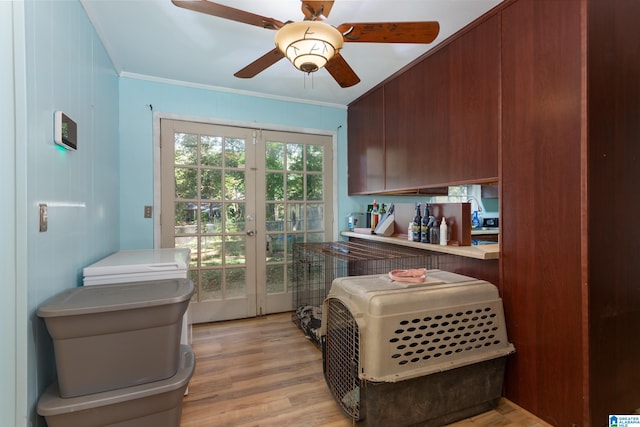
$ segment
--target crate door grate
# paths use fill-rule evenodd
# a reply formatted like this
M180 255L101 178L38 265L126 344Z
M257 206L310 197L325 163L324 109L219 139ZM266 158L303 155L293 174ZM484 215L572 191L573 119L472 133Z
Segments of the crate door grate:
M360 381L358 376L359 358L359 332L357 323L347 307L338 300L331 299L327 301L327 324L325 346L325 378L331 392L338 403L346 414L356 420L360 420Z

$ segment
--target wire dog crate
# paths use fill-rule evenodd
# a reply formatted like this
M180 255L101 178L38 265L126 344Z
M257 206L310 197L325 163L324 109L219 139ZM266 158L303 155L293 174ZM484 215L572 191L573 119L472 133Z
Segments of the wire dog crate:
M342 410L361 425L382 427L390 425L402 426L417 425L432 427L447 424L495 408L501 395L506 356L516 351L507 336L502 303L495 286L485 281L440 270L429 270L423 283L411 284L391 281L387 276L377 275L337 278L325 300L321 332L325 381Z
M323 302L330 290L333 280L340 277L379 274L386 274L393 269L437 268L438 255L424 250L377 242L342 242L297 243L293 248L293 306L296 310L292 315L292 319L316 345L320 348L320 332Z

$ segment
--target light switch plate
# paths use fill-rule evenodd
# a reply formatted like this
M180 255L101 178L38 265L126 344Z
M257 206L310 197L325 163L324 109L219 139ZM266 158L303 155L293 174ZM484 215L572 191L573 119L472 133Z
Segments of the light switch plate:
M147 205L145 206L144 207L144 218L152 218L152 206Z
M48 228L48 208L47 204L43 203L39 204L39 231L42 232L46 232Z

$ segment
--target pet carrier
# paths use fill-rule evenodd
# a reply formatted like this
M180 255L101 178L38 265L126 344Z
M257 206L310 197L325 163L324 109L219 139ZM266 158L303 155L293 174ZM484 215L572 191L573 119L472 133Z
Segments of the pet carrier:
M336 401L349 416L367 426L410 425L439 426L495 408L501 395L506 356L514 351L514 347L508 342L501 300L495 286L485 281L439 270L430 270L422 283L393 282L388 276L374 275L336 279L324 304L321 334L325 380Z
M292 319L316 345L320 348L320 330L322 318L322 304L328 293L334 279L346 276L356 276L374 274L384 274L394 269L437 268L437 255L424 250L376 242L320 242L295 244L293 248L293 306L296 310L292 315Z

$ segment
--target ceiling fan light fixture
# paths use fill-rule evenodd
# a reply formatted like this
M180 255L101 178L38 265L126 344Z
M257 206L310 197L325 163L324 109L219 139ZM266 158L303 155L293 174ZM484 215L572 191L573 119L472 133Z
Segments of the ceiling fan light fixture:
M296 68L304 72L309 73L314 72L323 67L343 47L343 36L337 29L330 25L319 21L300 21L286 24L276 32L275 39L276 46L290 61Z

